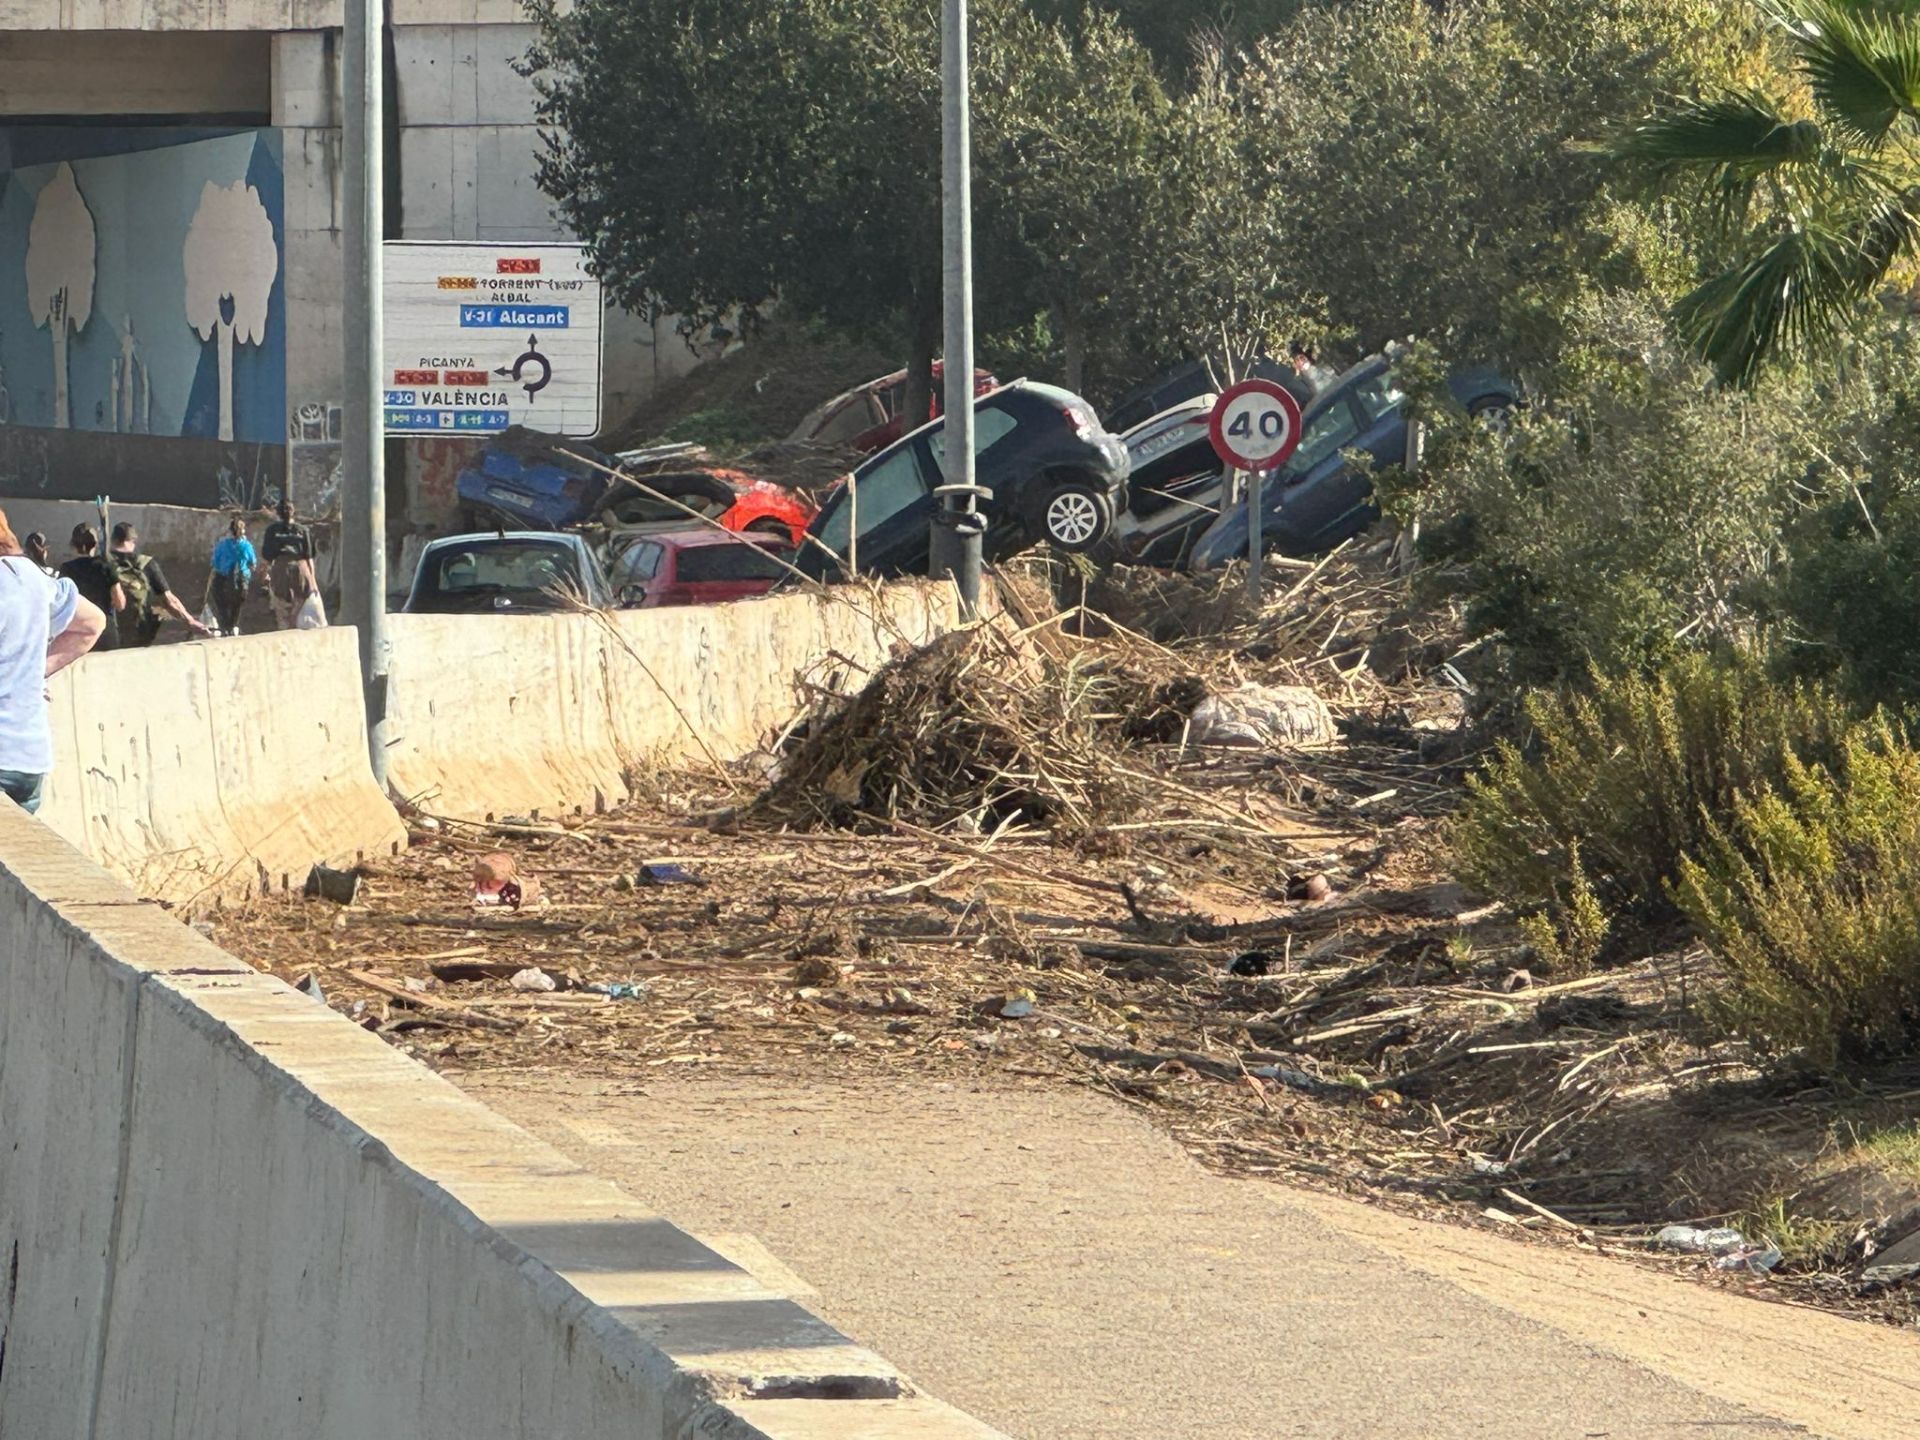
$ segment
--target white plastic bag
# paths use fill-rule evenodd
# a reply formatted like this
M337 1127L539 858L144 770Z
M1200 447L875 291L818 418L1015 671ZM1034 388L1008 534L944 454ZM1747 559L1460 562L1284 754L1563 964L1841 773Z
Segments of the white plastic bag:
M218 636L222 633L218 615L211 603L204 605L199 617L200 622L212 636Z
M295 628L305 630L325 628L328 622L323 603L317 591L308 595L301 605L295 617Z

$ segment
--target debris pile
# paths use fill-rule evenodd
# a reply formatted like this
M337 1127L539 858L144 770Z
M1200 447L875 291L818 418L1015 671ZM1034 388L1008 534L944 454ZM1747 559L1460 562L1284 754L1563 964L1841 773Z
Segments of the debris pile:
M936 828L966 819L987 830L1013 821L1090 833L1104 820L1138 805L1141 782L1117 756L1131 744L1124 734L1129 702L1151 688L1110 658L1055 658L993 623L951 633L881 669L861 692L847 701L829 700L808 721L784 758L783 773L755 807L798 828L883 828L899 820Z

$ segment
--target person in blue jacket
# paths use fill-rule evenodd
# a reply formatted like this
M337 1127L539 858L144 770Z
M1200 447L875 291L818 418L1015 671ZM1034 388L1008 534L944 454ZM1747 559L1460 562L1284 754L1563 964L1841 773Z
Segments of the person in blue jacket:
M258 562L254 547L246 536L244 522L236 516L230 523L227 534L217 542L212 555L211 595L221 634L238 635L240 615Z

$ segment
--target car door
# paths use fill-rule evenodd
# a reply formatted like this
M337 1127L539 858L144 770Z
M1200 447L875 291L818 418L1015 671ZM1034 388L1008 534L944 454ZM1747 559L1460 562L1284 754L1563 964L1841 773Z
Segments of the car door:
M891 576L928 573L928 526L932 509L933 468L926 458L924 438L895 448L862 466L828 501L810 529L801 564L805 571L830 579L842 578L856 565L858 573ZM857 527L857 545L851 544ZM820 553L823 545L831 556Z

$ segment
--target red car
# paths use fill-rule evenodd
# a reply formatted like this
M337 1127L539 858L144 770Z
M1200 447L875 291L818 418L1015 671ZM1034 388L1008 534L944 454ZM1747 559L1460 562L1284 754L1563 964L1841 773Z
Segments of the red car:
M756 532L736 538L704 527L698 530L668 532L638 537L620 551L611 568L610 583L620 605L639 608L717 603L764 594L789 571L783 563L792 552L780 537Z
M686 507L732 531L772 535L798 546L817 508L787 488L733 470L710 468L697 471L630 475L624 488L617 484L602 505L602 523L612 530L682 529L689 523ZM657 492L676 504L661 500L647 491Z
M933 365L933 391L928 415L908 426L902 423L907 372L903 370L873 381L831 399L811 412L788 439L793 442L849 446L863 454L872 454L897 441L905 432L942 415L944 370L942 361ZM975 398L997 389L1000 382L989 372L975 370Z

